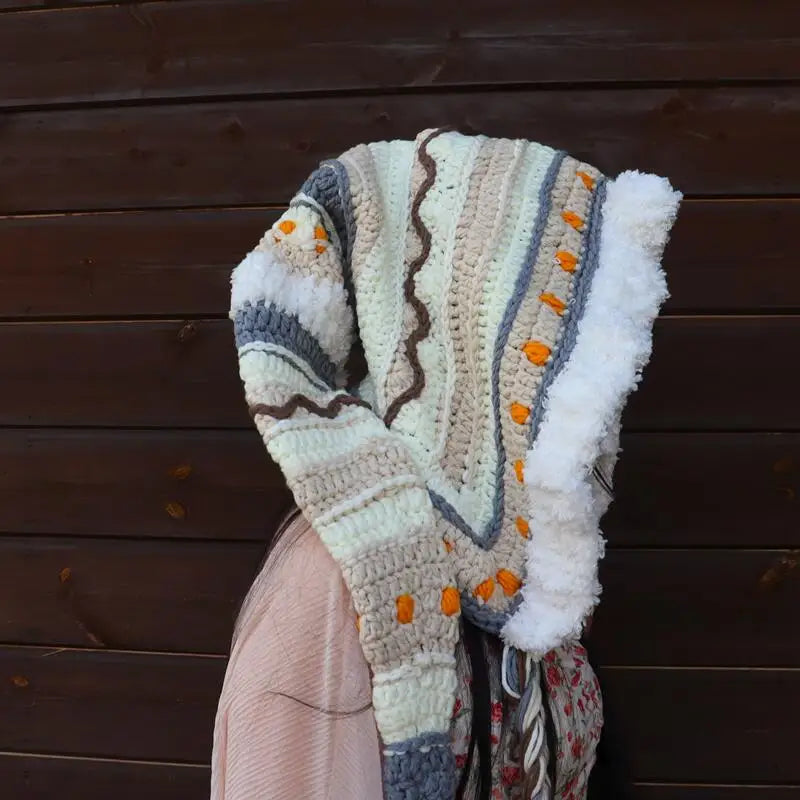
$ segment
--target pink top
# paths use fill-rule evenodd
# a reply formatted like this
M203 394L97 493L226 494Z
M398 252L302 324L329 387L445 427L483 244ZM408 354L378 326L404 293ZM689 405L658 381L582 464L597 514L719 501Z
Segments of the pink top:
M250 590L239 615L216 718L212 764L211 800L281 800L285 798L350 798L382 800L380 743L371 707L371 678L358 638L355 611L338 567L304 517L298 515L288 526ZM583 800L602 721L602 709L597 681L579 644L550 652L543 663L553 724L561 746L556 754L557 784L541 796L558 800ZM514 710L504 701L500 678L500 642L486 635L483 643L488 669L491 701L492 797L496 800L521 800L518 737L511 721ZM451 733L456 763L460 769L467 762L472 718L471 673L463 642L456 649L458 683ZM479 771L474 758L464 797L475 797Z
M216 719L212 765L211 800L256 800L290 798L353 798L381 800L382 794L379 741L371 705L371 687L368 667L361 651L352 603L336 563L302 517L298 517L284 534L248 594L238 620Z

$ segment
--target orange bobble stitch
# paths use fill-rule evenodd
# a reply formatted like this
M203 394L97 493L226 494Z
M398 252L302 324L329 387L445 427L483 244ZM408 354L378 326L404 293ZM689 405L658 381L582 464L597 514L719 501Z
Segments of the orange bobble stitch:
M412 596L408 594L404 594L396 597L397 617L398 622L402 624L407 624L413 622L414 608L414 600Z
M460 596L458 591L455 587L449 586L442 590L441 606L442 612L447 616L451 616L460 612Z
M286 235L291 234L296 228L296 223L291 220L284 220L278 224L278 228Z
M577 171L576 174L582 181L587 190L591 191L595 185L595 180L587 173L583 171Z
M481 597L486 603L491 597L495 588L495 583L492 578L488 578L476 587L472 594L476 597Z
M443 540L447 553L453 552L454 546L449 540L445 539Z
M507 596L511 596L519 590L522 584L521 580L511 572L505 569L502 569L497 572L497 581L502 587L504 592Z
M314 230L314 235L317 240L326 241L328 240L328 236L326 231L323 226L317 225ZM321 244L317 244L315 249L318 254L324 253L326 249L326 245Z
M577 257L568 251L560 250L555 253L555 257L563 270L570 273L574 272L577 262Z
M523 538L529 538L530 530L529 524L526 520L521 517L517 517L515 523L518 531Z
M564 211L561 216L564 221L571 226L577 230L581 230L584 224L582 218L574 212L570 211Z
M544 303L551 307L557 314L562 315L566 308L566 303L551 293L542 293L539 299Z
M511 404L510 409L510 413L513 420L518 424L524 424L528 419L530 415L530 408L517 402Z
M521 484L524 480L524 476L523 472L524 468L524 463L521 459L514 462L514 468L516 475L517 479Z
M550 347L538 341L528 341L522 346L522 350L530 361L537 366L544 366L549 358L551 351Z

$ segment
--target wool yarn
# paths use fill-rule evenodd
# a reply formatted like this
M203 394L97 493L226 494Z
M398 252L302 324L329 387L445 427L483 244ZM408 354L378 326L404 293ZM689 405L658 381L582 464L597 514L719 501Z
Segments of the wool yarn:
M452 799L455 773L448 735L455 688L454 651L461 613L523 654L532 676L538 659L554 647L577 638L600 593L596 569L604 544L599 528L618 447L620 412L650 354L652 323L667 292L659 261L681 197L665 179L632 171L610 181L592 166L535 142L466 136L442 129L422 132L415 140L363 144L320 166L233 274L231 310L245 395L257 427L302 509L341 568L358 616L360 641L373 675L373 706L384 749L384 786L388 800ZM357 337L363 346L369 373L355 390L346 390L345 364Z

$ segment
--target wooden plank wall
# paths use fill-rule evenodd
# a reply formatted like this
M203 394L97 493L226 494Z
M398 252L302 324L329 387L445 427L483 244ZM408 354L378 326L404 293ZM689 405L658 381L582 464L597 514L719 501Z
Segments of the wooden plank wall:
M590 639L626 743L639 800L788 800L800 797L800 763L796 756L800 710L800 533L797 496L800 489L800 266L796 241L800 223L800 7L795 0L649 3L524 3L508 0L342 0L338 3L249 0L160 0L145 3L0 0L0 625L0 783L11 800L64 797L196 800L206 796L212 720L235 611L289 498L245 416L226 311L229 272L318 160L360 141L411 135L424 126L448 123L497 135L530 137L569 149L612 174L631 165L666 173L688 195L665 261L673 295L657 325L655 360L628 411L616 503L605 524L611 546L602 570L607 591Z

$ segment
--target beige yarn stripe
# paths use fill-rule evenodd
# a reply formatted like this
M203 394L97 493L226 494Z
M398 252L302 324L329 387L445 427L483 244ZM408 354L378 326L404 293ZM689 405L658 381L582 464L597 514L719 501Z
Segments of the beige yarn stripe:
M476 349L482 340L478 328L478 311L489 262L496 249L508 183L516 177L517 148L511 140L488 140L481 149L459 224L461 230L452 268L454 273L448 305L453 311L449 316L450 335L454 343L456 363L452 365L456 378L447 429L448 454L443 463L445 477L456 485L461 484L475 454L469 451L476 438L486 440L480 434L490 420L483 418L482 397L478 387L487 383L486 367ZM466 478L466 485L471 485L474 474Z

